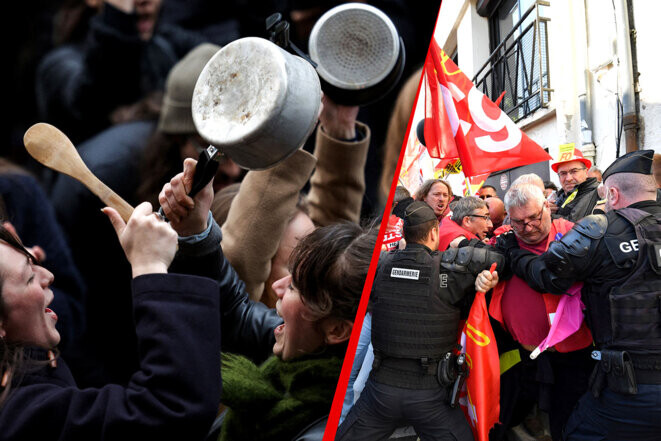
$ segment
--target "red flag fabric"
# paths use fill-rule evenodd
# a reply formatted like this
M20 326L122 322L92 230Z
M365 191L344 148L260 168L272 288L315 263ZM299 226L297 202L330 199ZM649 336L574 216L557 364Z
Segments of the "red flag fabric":
M389 218L385 233L383 240L382 250L389 251L395 249L398 243L402 238L403 219L400 218L395 215L391 214Z
M426 99L426 115L431 121L425 124L425 140L431 155L440 158L445 158L457 153L461 160L465 176L473 176L519 166L535 163L552 159L543 149L518 128L514 122L497 106L479 91L470 80L443 51L432 38L425 66L426 81L425 86L429 93ZM452 143L450 136L454 138Z
M442 91L440 91L440 84L434 62L430 51L427 56L424 69L425 101L425 123L424 127L425 143L431 157L441 159L440 168L446 167L446 165L459 159L459 153L457 149L454 137L455 131L450 124L450 119L446 112L446 108L443 102Z
M423 164L421 164L421 157L425 151L425 147L420 143L412 130L405 146L405 150L399 178L399 183L407 188L410 192L414 192L424 181Z
M489 321L485 297L485 293L477 292L462 332L461 343L465 351L470 372L466 382L467 395L464 409L472 429L476 441L488 441L489 431L498 420L500 411L500 368L498 351L494 334Z

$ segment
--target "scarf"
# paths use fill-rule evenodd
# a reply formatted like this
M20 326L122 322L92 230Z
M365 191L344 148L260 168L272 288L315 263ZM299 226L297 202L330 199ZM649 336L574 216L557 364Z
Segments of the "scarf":
M218 441L249 440L290 440L305 427L329 412L342 365L346 345L338 345L344 350L327 349L323 354L306 356L285 362L274 356L258 366L243 356L231 354L222 354L222 370L223 390L222 401L228 408L221 430Z

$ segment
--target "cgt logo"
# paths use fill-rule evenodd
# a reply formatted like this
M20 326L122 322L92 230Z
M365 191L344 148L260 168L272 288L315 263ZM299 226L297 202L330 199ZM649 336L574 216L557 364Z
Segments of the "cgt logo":
M638 251L639 249L638 239L634 239L628 242L621 242L619 245L620 250L625 253L629 253L633 251Z

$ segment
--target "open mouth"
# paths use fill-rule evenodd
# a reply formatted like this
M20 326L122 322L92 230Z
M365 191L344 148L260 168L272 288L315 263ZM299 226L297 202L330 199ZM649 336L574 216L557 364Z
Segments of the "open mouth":
M47 307L44 312L45 312L45 314L49 316L55 321L59 320L58 319L58 317L54 311Z
M285 324L284 323L278 326L274 329L274 334L276 337L282 334L284 331Z

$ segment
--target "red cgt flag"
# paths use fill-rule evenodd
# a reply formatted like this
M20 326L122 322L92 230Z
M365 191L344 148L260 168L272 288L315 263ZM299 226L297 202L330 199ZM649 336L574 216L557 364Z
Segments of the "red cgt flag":
M445 111L445 107L443 103L442 91L439 91L440 85L437 78L436 71L430 50L427 56L424 67L425 105L425 122L424 129L425 143L431 157L442 159L437 167L441 169L454 162L459 158L459 153L456 146L454 135L455 133L450 124L450 120Z
M498 351L494 334L490 324L484 292L477 292L461 335L461 344L465 350L467 363L470 369L466 384L466 394L463 409L473 430L474 438L478 441L488 441L489 431L498 420L500 411L500 367ZM492 270L496 268L494 263Z
M543 149L518 128L514 122L480 91L444 52L432 37L427 59L425 63L426 87L426 115L432 121L425 124L425 139L431 156L441 158L451 157L455 154L460 156L465 176L472 176L553 159Z

